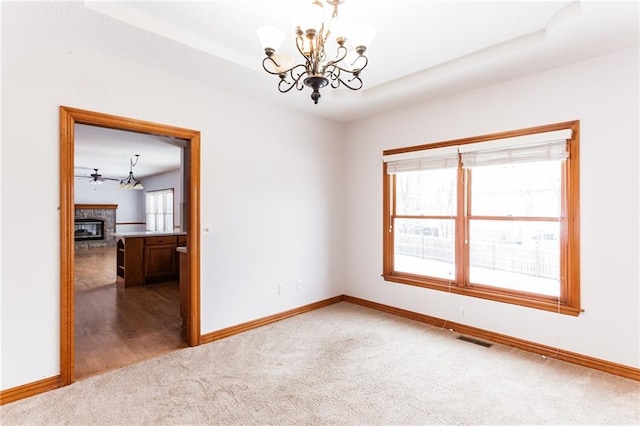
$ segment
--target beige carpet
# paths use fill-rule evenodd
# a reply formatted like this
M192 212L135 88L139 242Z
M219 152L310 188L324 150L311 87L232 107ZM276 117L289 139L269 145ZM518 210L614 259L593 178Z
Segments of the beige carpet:
M69 424L73 425L196 424L388 425L403 424L599 424L636 425L640 423L640 383L626 379L499 345L488 348L455 339L457 334L344 302L199 347L184 349L125 368L77 382L73 385L0 407L2 425Z

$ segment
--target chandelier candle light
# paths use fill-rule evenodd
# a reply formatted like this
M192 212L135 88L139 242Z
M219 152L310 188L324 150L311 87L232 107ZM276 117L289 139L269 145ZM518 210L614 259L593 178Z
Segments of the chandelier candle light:
M304 58L304 63L295 64L292 55L277 52L285 37L283 32L276 28L268 26L259 27L257 32L266 55L262 62L264 70L270 74L279 76L278 90L282 93L288 92L293 88L300 90L307 86L314 90L310 96L316 105L321 96L319 90L328 85L335 89L343 85L352 90L360 90L364 85L359 75L369 62L365 53L375 33L374 28L366 24L348 25L342 18L338 18L338 6L345 0L325 0L333 8L327 24L324 20L324 6L321 0L314 0L306 14L299 20L295 31L296 35L295 42L298 51ZM334 59L327 59L325 49L335 42L337 52ZM348 34L353 50L349 51L346 45Z

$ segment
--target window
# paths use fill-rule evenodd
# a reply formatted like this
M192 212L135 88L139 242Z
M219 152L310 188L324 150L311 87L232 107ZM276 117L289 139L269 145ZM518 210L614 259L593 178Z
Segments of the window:
M146 228L148 231L163 232L172 232L174 229L174 217L173 213L174 209L174 190L174 188L157 191L150 191L146 193Z
M384 151L384 236L383 275L386 280L573 315L580 313L579 270L579 165L578 145L579 122L576 121L388 151Z

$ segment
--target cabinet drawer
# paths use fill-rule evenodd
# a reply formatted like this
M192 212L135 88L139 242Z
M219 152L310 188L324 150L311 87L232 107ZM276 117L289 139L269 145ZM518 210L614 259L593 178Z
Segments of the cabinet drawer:
M184 235L179 235L181 236L177 236L177 241L178 245L186 245L187 241L187 237Z
M145 243L143 243L147 246L152 245L158 245L177 244L177 237L175 236L163 236L161 237L149 237L145 238Z

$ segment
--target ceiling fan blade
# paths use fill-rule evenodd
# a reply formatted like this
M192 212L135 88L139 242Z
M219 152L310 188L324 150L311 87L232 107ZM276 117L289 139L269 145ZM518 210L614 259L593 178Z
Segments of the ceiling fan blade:
M94 173L92 173L88 175L73 175L76 177L81 178L85 178L90 179L94 182L103 182L108 180L113 181L120 182L121 179L115 178L111 178L102 176L102 174L98 173L99 169L95 168L93 168Z

